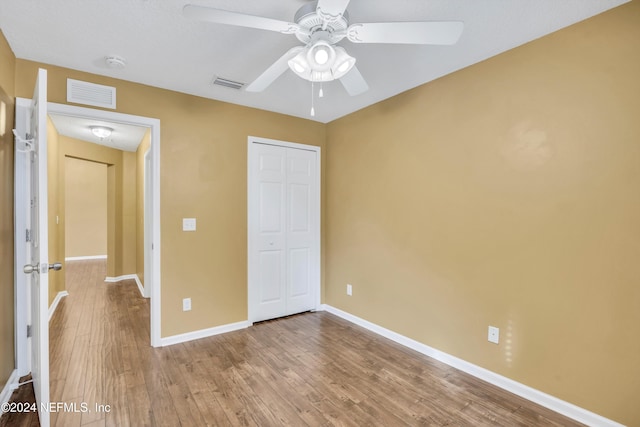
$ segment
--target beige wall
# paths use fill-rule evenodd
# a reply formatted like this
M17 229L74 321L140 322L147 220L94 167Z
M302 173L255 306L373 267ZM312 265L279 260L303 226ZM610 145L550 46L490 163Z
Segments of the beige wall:
M14 322L14 223L13 219L14 201L14 161L13 138L11 133L14 123L14 78L15 58L2 33L0 31L0 103L4 103L4 115L0 115L0 391L4 387L15 367Z
M138 277L144 286L144 244L145 222L144 214L145 200L144 195L145 173L145 154L150 147L151 141L150 139L151 135L149 129L146 133L136 151L136 270Z
M328 124L325 302L426 344L629 426L640 424L640 374L640 143L640 1L624 6ZM487 343L487 326L500 327L501 345ZM353 284L353 297L346 297L345 284Z
M66 103L66 79L70 78L117 86L118 112L157 118L161 120L161 238L162 318L161 333L162 337L247 320L247 240L246 191L247 137L251 135L325 147L325 126L319 123L132 83L23 60L16 60L16 94L30 97L38 66L48 68L49 89L48 94L50 102ZM197 217L199 230L194 233L182 233L181 224L182 217ZM182 298L192 297L192 311L182 312ZM136 260L135 248L133 254L123 256L124 261ZM135 189L135 174L131 186Z
M65 220L65 257L75 257L107 255L107 164L93 162L69 157L65 157Z
M4 35L0 29L0 86L11 100L15 98L15 74L16 58Z
M57 131L51 120L47 117L47 158L48 210L48 254L50 263L57 262L64 263L65 252L64 223L63 213L64 209L64 197L59 197L63 194L64 184L64 168L60 168L60 145L59 136ZM65 281L66 269L54 272L48 276L49 282L49 303L51 303L58 293L65 290Z
M59 171L59 183L63 184L66 173L66 158L69 157L107 165L107 276L112 277L134 274L136 270L135 259L136 254L135 241L136 230L135 219L135 153L123 151L59 135L58 165ZM65 185L59 185L55 198L59 201L59 209L57 213L59 217L58 238L61 242L59 256L63 260L66 255L66 229L68 220L65 210L66 190Z

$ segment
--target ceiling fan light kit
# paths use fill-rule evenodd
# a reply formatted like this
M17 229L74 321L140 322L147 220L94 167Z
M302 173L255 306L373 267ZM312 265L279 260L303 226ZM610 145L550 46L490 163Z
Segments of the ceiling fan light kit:
M346 53L345 49L339 46L332 46L324 40L320 40L314 44L306 47L295 56L288 61L289 68L298 76L309 81L316 82L326 82L339 79L351 70L357 60Z

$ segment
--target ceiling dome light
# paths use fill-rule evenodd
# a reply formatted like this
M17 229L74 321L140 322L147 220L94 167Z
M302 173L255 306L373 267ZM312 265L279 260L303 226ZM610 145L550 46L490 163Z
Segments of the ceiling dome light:
M110 136L113 131L113 129L105 126L91 126L90 128L92 133L97 137L101 139L101 140Z

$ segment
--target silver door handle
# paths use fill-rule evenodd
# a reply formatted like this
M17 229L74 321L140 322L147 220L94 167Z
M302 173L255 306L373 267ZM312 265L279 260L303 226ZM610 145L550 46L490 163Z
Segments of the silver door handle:
M37 265L33 265L27 264L28 265L24 265L23 270L24 273L29 274L36 272L36 273L40 272L40 266L36 264ZM42 273L46 272L46 270L44 270L45 266L48 266L48 270L51 270L58 271L62 269L62 264L60 263L55 263L51 264L44 264L42 265L43 269Z
M30 274L34 272L39 272L39 265L32 265L28 264L23 266L23 272L26 274Z

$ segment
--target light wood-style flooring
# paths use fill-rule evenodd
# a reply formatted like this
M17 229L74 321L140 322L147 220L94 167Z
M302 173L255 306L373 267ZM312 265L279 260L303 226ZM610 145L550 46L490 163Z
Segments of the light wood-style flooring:
M149 303L141 297L134 281L105 284L105 261L79 261L67 264L67 287L70 295L61 302L50 324L51 401L86 403L92 411L85 413L61 412L52 416L53 426L246 426L391 426L414 425L443 426L578 426L573 421L399 345L327 313L309 313L257 324L247 329L158 349L149 346ZM95 404L110 405L110 412L95 412Z

